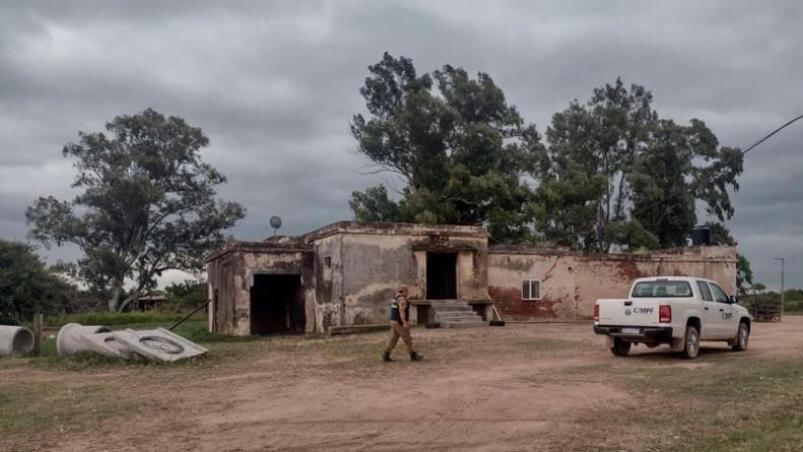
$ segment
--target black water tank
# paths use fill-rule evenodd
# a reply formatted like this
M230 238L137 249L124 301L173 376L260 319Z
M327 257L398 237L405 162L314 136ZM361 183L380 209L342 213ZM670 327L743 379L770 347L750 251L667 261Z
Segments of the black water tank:
M712 238L711 237L711 229L706 226L698 226L693 229L691 234L692 244L694 246L707 246L711 245Z

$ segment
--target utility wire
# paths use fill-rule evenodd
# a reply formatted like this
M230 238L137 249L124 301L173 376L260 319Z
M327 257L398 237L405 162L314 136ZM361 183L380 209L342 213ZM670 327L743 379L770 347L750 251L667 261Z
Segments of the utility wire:
M801 115L789 121L783 125L779 127L764 137L750 145L744 150L742 152L743 156L745 154L765 141L780 131L798 120L803 119L803 115Z
M751 144L741 151L743 156L785 128L803 118L803 115L799 115L774 130ZM664 202L670 200L679 195L685 193L685 191L678 191L665 197L636 211L631 213L631 217L649 210L658 206ZM568 239L573 237L577 237L582 233L594 233L595 229L585 230L587 231L574 232L563 237L559 237L557 241Z

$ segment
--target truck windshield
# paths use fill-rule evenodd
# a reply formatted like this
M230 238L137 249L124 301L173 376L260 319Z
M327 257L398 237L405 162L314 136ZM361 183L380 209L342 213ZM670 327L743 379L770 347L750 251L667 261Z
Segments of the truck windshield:
M633 289L631 297L638 298L649 298L654 297L658 298L683 297L692 297L692 291L688 282L684 281L649 281L637 283Z

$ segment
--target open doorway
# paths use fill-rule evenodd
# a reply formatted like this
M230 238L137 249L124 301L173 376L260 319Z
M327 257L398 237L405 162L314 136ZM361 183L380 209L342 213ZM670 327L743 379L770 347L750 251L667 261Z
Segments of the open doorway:
M454 253L427 253L427 299L435 300L440 299L457 299L457 288L456 267L457 255Z
M254 278L254 283L251 289L251 307L250 314L251 334L256 335L288 333L303 333L305 329L305 318L303 293L300 275L286 275L256 274Z

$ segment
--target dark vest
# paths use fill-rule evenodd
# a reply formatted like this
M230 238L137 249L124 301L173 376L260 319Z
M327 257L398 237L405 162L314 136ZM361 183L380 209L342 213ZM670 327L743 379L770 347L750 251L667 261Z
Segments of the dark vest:
M401 319L399 305L398 301L400 297L395 297L392 301L390 315L390 320L395 321L401 324ZM409 322L410 316L409 318L410 304L408 299L405 309L405 317Z

